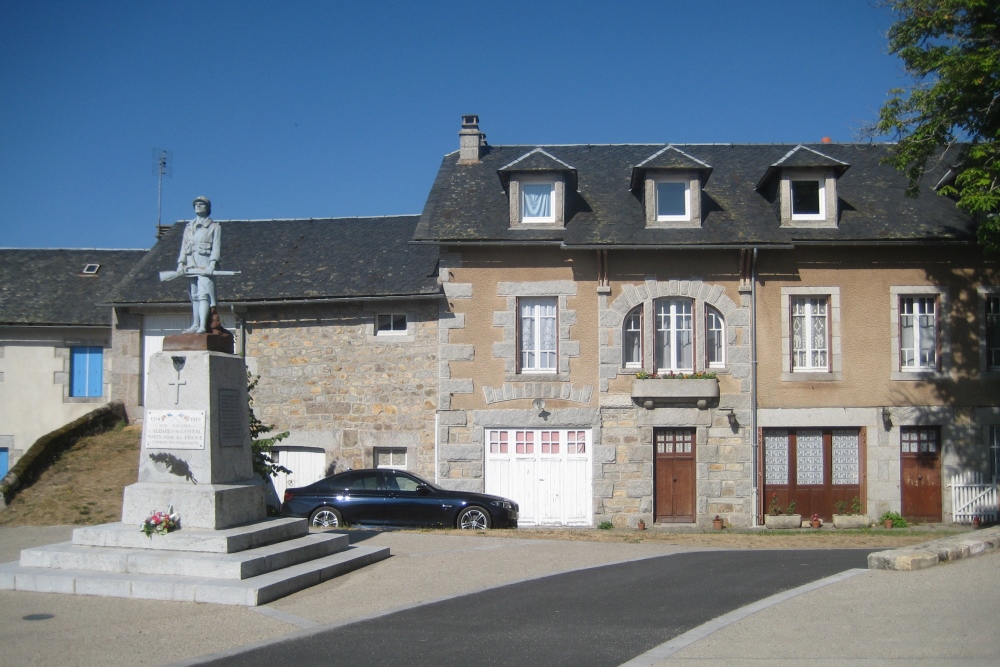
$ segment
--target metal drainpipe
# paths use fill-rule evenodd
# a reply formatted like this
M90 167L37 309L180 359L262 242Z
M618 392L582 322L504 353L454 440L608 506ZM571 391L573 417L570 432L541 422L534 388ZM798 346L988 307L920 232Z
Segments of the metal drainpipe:
M439 468L439 413L435 412L434 431L434 451L435 473L435 485L439 486L440 475Z
M752 445L752 492L751 496L752 506L752 526L758 526L758 506L760 489L758 483L758 470L759 466L758 453L759 446L757 432L757 362L756 327L756 265L758 250L755 246L752 253L751 280L750 344L751 350L751 392L750 433Z

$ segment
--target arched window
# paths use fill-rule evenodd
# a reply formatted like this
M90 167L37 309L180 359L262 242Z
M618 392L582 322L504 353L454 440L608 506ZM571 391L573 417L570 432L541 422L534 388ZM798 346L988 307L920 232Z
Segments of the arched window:
M676 372L689 372L693 370L693 332L692 301L688 299L664 299L656 302L656 361L657 371Z
M627 368L642 368L642 305L632 309L626 316L623 323L622 338L623 366Z
M706 348L705 355L706 363L709 368L717 368L724 367L726 362L725 357L726 344L725 323L721 313L714 308L706 305Z

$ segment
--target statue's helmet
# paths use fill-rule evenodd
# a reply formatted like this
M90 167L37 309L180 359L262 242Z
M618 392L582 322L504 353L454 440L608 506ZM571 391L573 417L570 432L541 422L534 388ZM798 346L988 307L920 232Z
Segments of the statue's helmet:
M211 203L208 198L203 196L199 196L193 200L192 205L194 205L199 201L204 203L208 209L210 214L211 210Z

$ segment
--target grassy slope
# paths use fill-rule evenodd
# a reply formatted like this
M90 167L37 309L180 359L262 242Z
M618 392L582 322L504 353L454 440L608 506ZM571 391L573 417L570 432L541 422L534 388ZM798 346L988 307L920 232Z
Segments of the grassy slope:
M105 433L80 439L65 451L30 485L19 490L6 510L0 511L0 526L94 524L120 521L123 490L125 486L136 482L141 426L124 426Z

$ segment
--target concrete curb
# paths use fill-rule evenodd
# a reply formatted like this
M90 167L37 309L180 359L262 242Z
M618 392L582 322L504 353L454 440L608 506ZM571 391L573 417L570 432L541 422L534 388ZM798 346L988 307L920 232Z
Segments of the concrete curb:
M947 562L979 555L985 552L1000 548L1000 525L995 527L931 541L926 543L903 548L871 553L868 557L868 569L907 571L923 569L934 566L941 562Z

